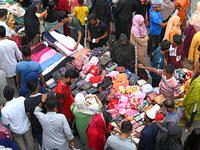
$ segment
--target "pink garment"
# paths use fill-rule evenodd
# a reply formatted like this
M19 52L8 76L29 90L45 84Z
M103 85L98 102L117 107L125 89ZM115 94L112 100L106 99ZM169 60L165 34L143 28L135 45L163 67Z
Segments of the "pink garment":
M42 55L40 59L39 64L41 64L56 54L56 52L52 49L48 51Z
M145 37L147 34L147 30L145 24L144 24L141 26L139 25L143 22L144 22L144 17L141 15L135 15L133 19L133 25L132 23L131 33L136 37L140 37L138 38Z
M39 62L42 55L51 49L50 47L47 47L41 51L40 52L35 54L31 56L31 59L34 61Z

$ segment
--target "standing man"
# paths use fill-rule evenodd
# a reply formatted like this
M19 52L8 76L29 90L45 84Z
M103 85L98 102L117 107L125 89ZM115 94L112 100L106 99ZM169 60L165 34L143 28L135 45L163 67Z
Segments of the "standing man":
M25 58L22 62L17 63L16 70L14 71L18 74L16 76L17 88L19 91L20 87L20 79L21 77L22 85L23 85L27 76L32 72L35 72L39 74L40 82L41 86L45 89L44 78L42 74L42 70L43 71L39 63L32 60L31 57L31 51L30 46L26 44L22 47L22 51L23 55Z
M74 49L75 51L78 47L78 46L80 42L83 46L84 32L84 30L81 23L79 19L78 19L72 15L68 15L67 12L63 11L59 12L59 20L61 20L61 21L58 25L53 28L49 30L50 32L54 30L59 27L63 26L66 22L67 23L69 28L70 28L71 32L71 36L77 43L74 47L73 51Z
M107 28L106 30L106 25L101 21L96 18L96 15L93 13L92 12L89 16L89 21L90 21L88 25L88 37L90 49L93 50L95 48L99 47L103 47L103 46L105 43L106 42L105 39L108 35Z
M154 150L155 148L156 143L156 139L158 127L156 122L152 123L155 118L156 115L155 112L156 111L148 110L145 115L144 118L146 123L145 127L142 131L140 138L140 140L138 150Z
M7 85L4 89L3 93L6 100L6 102L5 106L1 105L1 108L2 120L5 125L11 125L9 126L12 132L14 138L18 144L20 148L20 150L34 150L34 143L32 134L32 130L30 121L24 110L25 110L24 106L24 102L25 98L23 97L13 98L14 96L14 90L12 87L8 86Z
M58 83L56 90L56 95L58 103L58 112L59 112L65 115L65 116L68 121L68 122L70 126L73 121L74 117L70 109L71 104L74 103L74 98L73 98L71 89L70 85L75 82L76 78L80 77L77 71L72 69L68 69L65 74L65 78L64 76Z

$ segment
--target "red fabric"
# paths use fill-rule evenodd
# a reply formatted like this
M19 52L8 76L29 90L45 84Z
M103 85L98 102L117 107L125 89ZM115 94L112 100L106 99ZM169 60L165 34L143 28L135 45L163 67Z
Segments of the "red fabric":
M164 119L164 115L160 114L156 114L155 121L163 120Z
M101 81L101 77L99 76L93 76L89 78L90 83L99 83Z
M88 145L86 146L91 147L95 150L103 150L106 143L106 138L105 134L109 133L111 128L113 127L110 123L107 129L106 126L106 125L104 120L102 119L103 115L100 113L101 114L94 115L90 122L89 127L87 132L88 140Z
M63 103L63 109L59 110L61 109L57 108L58 112L64 114L69 122L70 119L69 125L70 124L71 124L74 118L74 117L70 109L71 104L74 103L74 99L72 95L71 87L68 85L62 85L61 81L65 78L62 78L58 83L56 90L56 97L59 94L61 94L65 97L62 99L58 99L57 97L57 101L60 103Z
M185 56L184 47L184 43L183 43L177 48L176 52L176 56L170 56L168 51L165 56L166 61L167 59L167 64L171 64L174 65L175 69L182 68L183 68L181 61L185 61ZM179 57L180 57L182 58L178 60L180 61L175 60ZM175 48L173 42L172 44L172 48Z
M118 99L115 99L111 100L109 104L108 103L109 109L115 109L115 104L118 104Z
M89 71L89 73L95 76L97 75L99 70L98 66L94 65L92 65Z
M18 36L18 35L14 37L16 39L16 43L19 49L21 46L20 42Z

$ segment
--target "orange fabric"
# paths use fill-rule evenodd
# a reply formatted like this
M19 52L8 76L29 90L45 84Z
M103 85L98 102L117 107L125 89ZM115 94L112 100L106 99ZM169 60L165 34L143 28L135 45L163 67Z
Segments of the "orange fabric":
M176 34L182 35L178 33L175 29L171 29L171 31L169 33L169 40L172 44L173 42L173 36Z
M85 54L91 50L89 49L87 47L73 54L72 57L77 58L77 57Z
M40 17L43 18L45 16L47 16L47 10L46 10L40 14Z
M113 82L113 84L112 88L115 89L116 93L120 85L121 86L125 86L129 85L129 80L127 78L127 74L125 73L120 73L122 74L118 74L115 80L114 78L112 82Z

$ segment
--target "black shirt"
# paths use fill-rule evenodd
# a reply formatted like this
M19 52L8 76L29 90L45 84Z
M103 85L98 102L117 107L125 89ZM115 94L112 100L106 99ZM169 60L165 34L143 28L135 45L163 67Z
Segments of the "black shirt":
M99 22L97 26L95 28L95 26L91 24L91 22L88 23L88 29L90 29L91 39L96 39L104 35L105 31L106 33L107 31L105 23L103 23L103 22L99 20ZM105 39L103 39L98 42L101 43L105 44Z
M35 107L37 107L41 100L42 96L43 95L38 95L40 96L26 98L26 100L24 102L25 107L25 111L26 113L30 113L31 119L30 118L31 122L31 125L38 129L42 129L42 127L40 123L39 122L39 121L34 114ZM42 112L45 113L47 113L46 106L45 108L44 103L42 107Z

